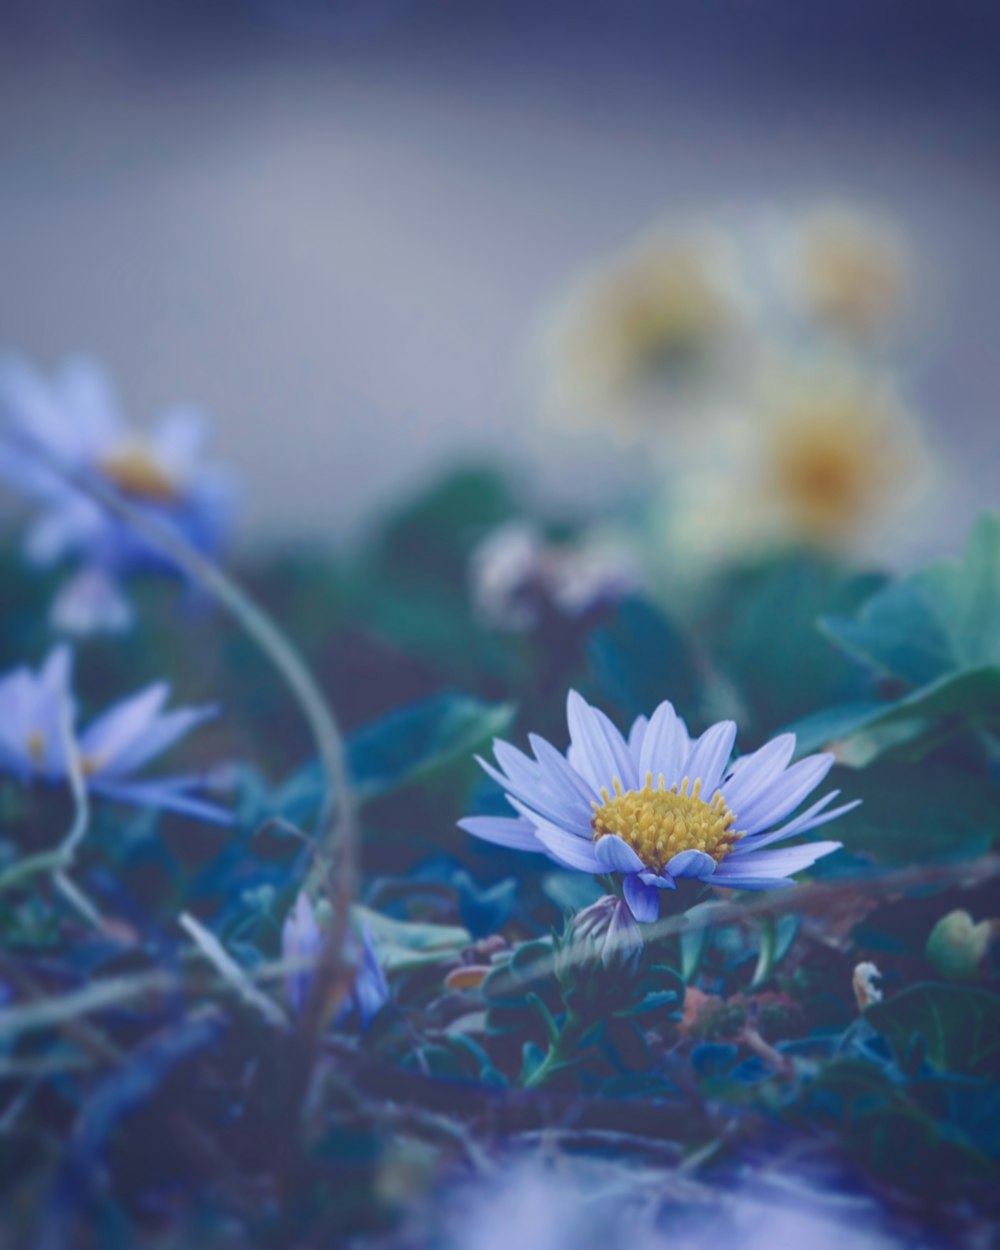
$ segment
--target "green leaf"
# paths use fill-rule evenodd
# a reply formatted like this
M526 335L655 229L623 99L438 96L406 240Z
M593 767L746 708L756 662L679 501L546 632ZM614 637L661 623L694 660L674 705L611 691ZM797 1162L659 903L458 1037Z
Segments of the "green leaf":
M817 627L818 620L829 613L854 613L882 582L880 578L851 576L828 562L799 555L745 571L725 584L725 597L706 614L704 629L714 659L747 707L741 722L741 741L751 738L761 739L794 720L834 702L871 697L871 678L833 648Z
M865 743L851 751L841 751L844 761L856 766L866 765L885 750L930 735L936 746L943 736L940 721L951 721L951 731L1000 731L1000 666L987 666L947 675L892 703L860 703L831 708L800 720L788 728L797 735L797 753L802 755L862 734L867 736Z
M995 922L987 920L975 924L968 911L957 909L942 917L935 925L927 941L926 952L928 960L939 974L945 978L957 980L976 980L980 975L981 966L992 938Z
M760 933L760 947L758 960L751 983L750 988L755 989L766 981L780 962L788 952L798 932L799 920L796 915L786 915L777 918L766 916L759 921Z
M993 1069L1000 1055L1000 996L982 989L951 984L928 983L909 987L891 999L869 1006L864 1016L874 1028L884 1036L901 1064L906 1063L918 1038L922 1041L927 1062L939 1070L966 1075L986 1074Z
M681 975L686 985L690 983L698 971L712 927L712 916L721 909L726 910L725 905L718 902L710 901L690 907L684 916L686 927L681 930L679 937L681 956Z
M462 927L402 921L392 918L358 904L351 910L359 922L368 925L379 961L387 971L409 970L436 963L456 953L471 943L471 935Z
M820 626L841 647L865 663L914 687L924 686L951 672L1000 665L1000 516L985 516L975 525L963 558L937 563L906 580L887 587L868 600L853 619L827 618Z
M387 520L380 541L380 559L406 577L418 569L422 575L430 574L449 581L464 575L467 556L477 541L513 514L513 504L506 482L491 468L466 468L447 476L415 500L406 504Z
M602 695L613 702L628 720L649 712L667 696L680 707L691 709L700 702L703 684L689 643L675 625L649 604L637 597L621 601L611 625L594 633L588 643L588 654Z
M948 857L977 851L1000 831L1000 797L995 784L986 776L942 763L928 763L919 768L883 760L864 771L835 776L847 799L862 799L861 807L836 824L837 835L851 852L873 855L880 863L909 865L927 858Z
M366 798L385 793L424 776L452 760L469 755L476 748L507 729L513 717L513 707L509 704L492 704L461 693L443 693L399 709L355 732L348 741L348 757L352 776L359 795Z

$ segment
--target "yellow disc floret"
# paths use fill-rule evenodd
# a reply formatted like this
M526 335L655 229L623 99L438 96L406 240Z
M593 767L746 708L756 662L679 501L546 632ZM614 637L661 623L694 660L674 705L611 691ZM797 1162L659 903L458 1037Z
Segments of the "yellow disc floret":
M177 484L146 449L139 443L129 443L103 459L100 467L106 477L125 494L137 499L158 503L170 503L176 501L180 493Z
M644 788L624 791L618 777L613 781L614 795L604 786L601 791L603 803L592 802L594 812L592 823L594 842L609 834L617 835L633 848L648 869L659 874L672 857L685 850L697 850L707 853L718 863L727 855L741 834L733 830L735 818L718 789L709 802L700 797L701 781L696 779L688 792L689 778L667 789L662 773L654 786L652 773L647 773Z

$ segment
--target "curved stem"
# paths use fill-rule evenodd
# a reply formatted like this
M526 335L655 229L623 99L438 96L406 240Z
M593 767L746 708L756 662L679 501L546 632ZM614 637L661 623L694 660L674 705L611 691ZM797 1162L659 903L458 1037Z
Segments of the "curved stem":
M551 1045L542 1063L523 1081L524 1089L537 1089L547 1082L559 1069L567 1065L575 1056L582 1036L588 1023L571 1012L566 1017L559 1035Z
M197 585L226 608L271 661L289 687L311 729L327 785L318 825L330 864L336 905L330 943L339 951L347 931L349 907L354 895L356 864L355 806L351 793L343 737L328 703L296 649L270 617L221 569L190 545L179 533L129 502L98 477L62 464L32 439L9 431L21 445L61 479L91 499L168 558Z

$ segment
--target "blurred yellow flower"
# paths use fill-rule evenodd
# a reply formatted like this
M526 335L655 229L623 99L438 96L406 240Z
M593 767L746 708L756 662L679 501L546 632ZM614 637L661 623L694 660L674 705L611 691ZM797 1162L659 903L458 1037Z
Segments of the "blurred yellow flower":
M816 319L864 337L887 323L899 309L906 283L907 267L904 246L899 234L887 223L848 209L831 209L818 213L804 222L797 251L797 287L806 311Z
M793 545L828 550L859 548L885 554L884 542L901 515L922 495L929 481L930 460L917 423L898 401L890 384L880 379L821 368L813 372L775 375L740 416L716 428L699 455L677 456L662 501L652 515L653 540L659 548L657 562L675 578L703 578L713 567L734 558Z
M923 454L915 424L887 392L878 386L842 381L824 385L817 378L775 399L774 406L761 423L761 486L771 506L781 513L793 535L813 545L840 545L908 496L916 476L922 476Z
M571 417L613 421L627 427L681 415L682 410L698 408L731 377L744 321L735 270L725 239L703 233L686 235L660 232L583 281L553 320L545 345L546 407Z

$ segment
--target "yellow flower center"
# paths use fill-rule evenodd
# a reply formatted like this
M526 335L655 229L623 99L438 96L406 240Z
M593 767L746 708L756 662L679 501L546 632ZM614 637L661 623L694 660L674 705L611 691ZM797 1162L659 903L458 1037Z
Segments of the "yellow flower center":
M815 413L798 423L788 421L778 429L773 462L773 483L777 494L800 524L812 535L831 536L858 526L868 514L886 483L887 465L875 432L853 413L843 414L831 410Z
M180 493L177 485L141 444L127 444L113 452L101 462L100 467L105 476L125 494L138 499L159 503L170 503L176 501Z
M718 789L709 802L700 797L701 781L696 779L688 794L689 779L685 777L679 787L675 784L668 789L661 773L654 788L652 773L647 773L645 785L640 791L623 790L620 780L615 777L613 796L605 786L601 791L603 803L592 802L594 812L592 823L594 842L609 834L617 835L635 850L647 869L659 874L674 855L687 850L704 851L718 863L727 855L741 834L733 830L735 818Z
M30 732L26 743L28 755L34 765L39 766L43 763L46 746L46 739L44 734L38 730Z

